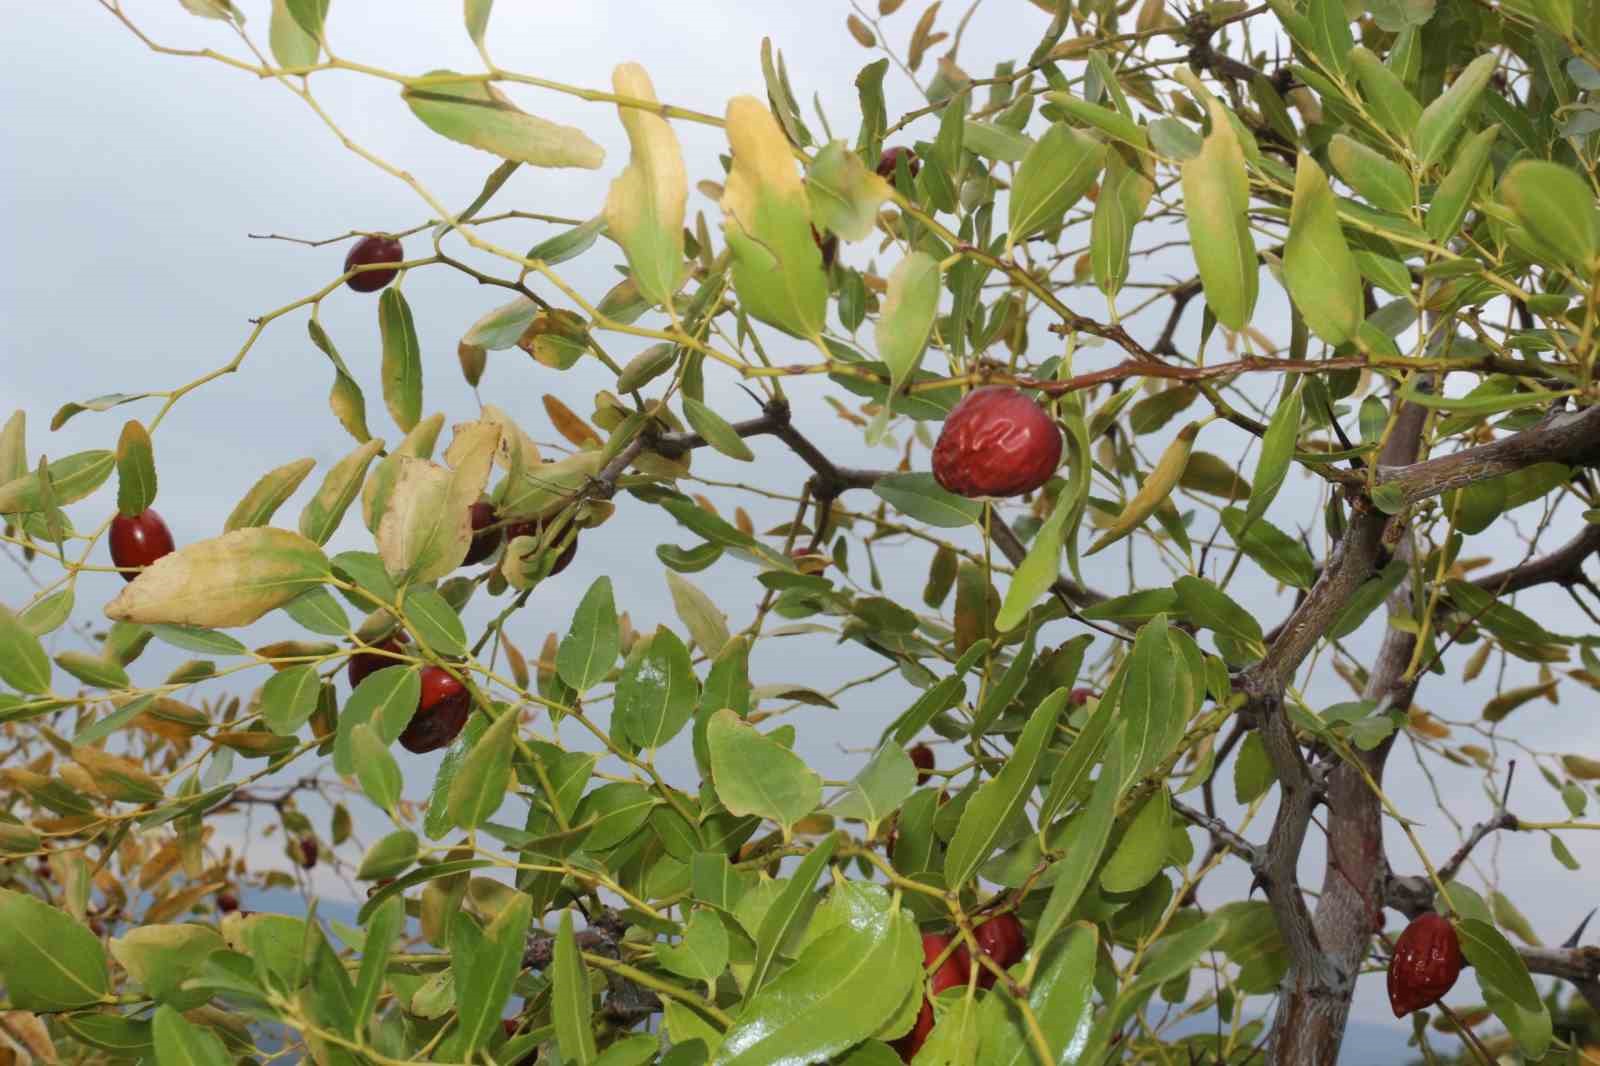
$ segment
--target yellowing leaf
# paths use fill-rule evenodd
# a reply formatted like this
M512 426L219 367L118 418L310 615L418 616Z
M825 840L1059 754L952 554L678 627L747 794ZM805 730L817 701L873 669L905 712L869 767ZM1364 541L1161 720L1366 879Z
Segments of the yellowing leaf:
M1310 329L1333 346L1351 340L1364 317L1362 278L1340 228L1335 198L1325 175L1309 154L1302 152L1298 158L1289 233L1283 257L1283 274L1290 293Z
M403 89L402 96L417 118L442 136L505 158L543 167L576 167L596 170L604 162L604 150L579 129L554 123L522 111L491 85L462 76L462 81L446 81ZM427 76L447 79L453 72L438 69Z
M892 192L890 184L872 170L842 141L833 141L820 151L810 165L805 185L815 223L819 229L837 234L846 240L857 241L867 238L874 229L879 208Z
M400 584L430 581L442 577L461 565L472 539L470 509L483 493L498 443L501 427L489 422L472 422L459 427L446 457L455 469L450 470L423 459L402 457L399 476L376 533L379 553L389 574Z
M327 579L330 564L316 544L299 534L266 526L235 531L187 546L151 564L104 609L107 616L116 621L177 624L211 628L223 628L247 625Z
M1214 100L1210 104L1212 128L1199 153L1181 165L1181 183L1188 229L1206 299L1218 321L1228 329L1241 330L1252 315L1258 291L1257 257L1248 222L1249 186L1243 151L1229 117Z
M914 252L899 263L890 276L888 291L876 327L876 339L880 357L891 372L891 393L897 390L917 366L927 345L938 308L940 274L937 261L924 252Z
M658 304L667 304L680 285L684 272L683 230L687 192L687 178L679 143L669 123L658 114L619 104L618 111L632 147L632 158L627 168L611 185L603 214L610 236L622 246L641 294ZM615 93L653 102L657 99L647 72L636 63L618 65L612 77Z

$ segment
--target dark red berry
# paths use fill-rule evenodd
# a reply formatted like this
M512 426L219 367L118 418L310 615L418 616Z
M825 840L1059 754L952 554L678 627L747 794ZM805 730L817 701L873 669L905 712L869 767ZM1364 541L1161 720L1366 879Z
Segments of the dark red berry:
M474 533L467 553L463 561L463 565L471 565L482 561L490 556L499 546L504 532L495 525L497 518L493 505L487 502L481 501L473 504L470 510L471 527Z
M996 916L978 925L974 930L974 937L980 950L996 962L1003 971L1021 961L1026 952L1027 944L1023 928L1015 916L1009 913ZM978 970L978 985L983 988L990 988L996 979L994 973L985 967Z
M882 153L876 168L878 175L892 182L896 174L898 162L902 156L906 157L908 171L912 177L916 177L920 170L921 162L910 147L898 146L885 149Z
M383 263L397 263L404 260L403 246L400 240L391 237L367 236L359 240L349 251L344 263L346 273L357 267ZM370 270L352 275L347 281L347 285L353 290L364 293L377 291L385 287L394 280L399 271L392 270Z
M470 694L457 679L441 667L431 666L424 669L421 676L421 692L417 710L399 738L400 744L409 751L418 754L433 751L446 746L461 732L471 712Z
M310 837L304 837L299 841L300 863L303 868L308 869L315 867L319 854L319 846L317 841Z
M920 786L928 781L931 775L929 772L935 767L935 759L932 750L925 744L919 743L907 751L910 758L917 770L916 784Z
M505 1034L508 1038L512 1036L516 1033L518 1026L518 1021L514 1018L504 1018L502 1022L503 1029Z
M839 246L839 239L837 235L830 233L825 234L812 225L811 230L814 241L821 252L822 262L825 269L830 268L836 260Z
M519 536L538 538L542 535L540 523L529 521L511 525L506 530L506 540L509 542ZM575 557L577 539L574 535L566 547L561 552L550 569L548 577L553 577L563 572Z
M1463 958L1457 934L1452 924L1438 913L1428 912L1414 919L1397 939L1388 970L1388 992L1391 1006L1397 1018L1437 1003L1453 987L1463 967Z
M970 958L964 945L944 955L953 940L949 935L923 932L922 939L925 972L942 954L944 959L928 979L929 995L936 995L949 988L965 985L968 979ZM924 998L917 1022L909 1033L895 1041L893 1045L904 1062L910 1062L921 1049L934 1025L934 1016L930 999Z
M129 517L119 513L112 521L109 532L110 551L113 564L122 569L122 577L130 582L139 575L128 568L140 568L148 566L176 550L172 534L159 514L153 509L147 509L136 516Z
M946 490L966 497L1005 497L1021 495L1039 489L1057 469L1062 453L1062 434L1048 413L1029 397L1015 388L991 386L975 390L962 399L948 415L933 450L932 467L935 480Z
M1096 698L1097 694L1092 689L1084 687L1079 687L1071 690L1069 697L1070 703L1074 706L1084 706L1091 698Z
M239 909L239 900L235 895L229 892L225 892L216 896L216 905L218 910L225 914L231 913Z
M367 676L376 671L388 667L402 664L397 660L386 655L369 652L360 652L350 658L347 670L347 675L352 689L358 686ZM378 650L397 655L403 653L402 641L406 640L403 634L399 634L375 646Z

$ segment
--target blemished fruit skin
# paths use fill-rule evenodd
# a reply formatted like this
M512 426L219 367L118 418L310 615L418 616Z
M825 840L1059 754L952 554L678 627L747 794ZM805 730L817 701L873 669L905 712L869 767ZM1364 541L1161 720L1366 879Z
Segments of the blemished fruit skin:
M918 771L915 783L919 786L925 783L932 776L929 772L935 767L934 753L926 744L917 744L908 750L908 755Z
M1388 992L1391 1006L1397 1018L1437 1003L1449 992L1458 978L1464 964L1458 936L1452 924L1439 914L1430 911L1415 918L1397 939L1388 970Z
M418 754L429 752L447 746L461 731L471 713L471 695L456 678L440 667L431 666L424 669L421 676L421 691L417 710L399 738L400 744L408 751Z
M474 534L467 553L463 561L463 565L472 565L487 559L500 545L504 532L499 528L493 528L498 518L493 505L483 500L473 504L470 510L471 527Z
M920 170L921 163L913 150L903 145L884 149L876 168L877 175L892 182L895 176L899 158L903 155L907 157L907 164L910 175L915 178Z
M344 262L346 273L356 267L382 263L397 263L404 260L403 244L398 239L390 237L367 236L356 242L349 251ZM380 290L392 282L399 272L395 270L371 270L352 275L347 282L348 287L357 292L367 293Z
M347 676L352 689L356 688L367 676L376 671L390 666L403 665L398 660L372 652L362 652L351 657L347 669ZM395 637L374 646L378 649L400 655L403 651L401 637Z
M974 929L974 937L981 951L995 961L1002 970L1006 970L1022 960L1026 952L1027 944L1023 926L1013 914L1002 914L983 922ZM978 972L978 986L986 989L992 987L996 979L996 975L985 967L979 967Z
M150 565L176 549L171 532L159 514L154 509L148 508L139 514L131 517L120 514L114 517L109 530L109 545L113 564L121 568L142 568ZM129 582L137 577L138 573L124 569L120 575Z
M1020 390L997 385L976 389L961 400L947 416L933 451L932 468L936 481L946 490L965 497L1011 497L1035 491L1051 477L1059 464L1063 447L1060 429L1046 411Z
M307 836L299 841L300 864L303 868L310 869L316 866L319 854L319 846L316 840Z
M505 532L505 538L508 543L519 536L539 537L541 533L540 524L529 521L508 526ZM557 558L547 576L554 577L563 572L572 561L576 553L577 539L575 535Z
M964 945L952 950L927 982L931 995L936 995L946 989L967 984L970 963L970 957ZM935 1019L931 1001L925 997L916 1022L911 1031L894 1042L893 1046L903 1060L909 1064L920 1050L934 1027ZM953 939L948 935L935 933L922 933L924 969L945 952Z

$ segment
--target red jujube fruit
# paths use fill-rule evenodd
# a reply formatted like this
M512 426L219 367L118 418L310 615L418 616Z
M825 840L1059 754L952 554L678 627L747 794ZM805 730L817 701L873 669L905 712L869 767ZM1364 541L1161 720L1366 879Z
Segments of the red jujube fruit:
M936 995L946 989L967 984L970 958L964 944L949 953L928 981L931 995ZM931 1000L925 997L916 1022L911 1031L894 1042L893 1046L904 1062L910 1062L920 1050L934 1026L935 1020ZM944 953L953 939L946 934L922 933L922 941L925 969Z
M463 560L463 565L475 564L487 558L498 548L504 532L496 526L497 516L493 505L487 502L481 501L473 504L470 510L471 527L474 534L467 553Z
M121 575L127 581L134 580L139 575L125 568L140 568L148 566L175 550L172 534L159 514L153 509L148 509L132 517L119 514L113 519L109 531L110 554L114 565L123 569Z
M538 538L542 535L541 524L530 521L515 524L508 527L505 532L505 537L508 543L519 536ZM547 577L553 577L564 571L574 558L578 539L574 536L552 565Z
M356 688L367 676L376 671L390 666L403 665L399 660L373 652L362 652L351 656L347 669L347 676L352 689ZM409 639L402 634L397 635L373 647L379 650L397 655L403 653L402 643Z
M931 776L929 772L935 767L934 753L926 744L917 744L907 751L909 756L917 770L916 783L919 786L925 783Z
M922 166L913 149L902 146L897 146L883 150L876 168L877 175L892 182L896 172L898 161L902 156L906 157L908 171L914 179Z
M945 490L967 497L1010 497L1034 491L1044 484L1055 471L1061 459L1062 435L1054 420L1034 400L1015 388L991 386L975 390L962 399L947 416L932 454L932 468L935 479Z
M1026 952L1027 944L1023 927L1015 916L1009 913L996 916L978 925L974 930L974 937L981 951L995 961L1002 970L1006 970L1022 960ZM995 975L985 967L978 968L978 986L986 989L992 987L996 979Z
M404 260L403 246L399 240L391 237L367 236L358 241L350 250L344 262L344 270L348 272L356 267L384 263L397 263ZM348 287L355 291L366 293L382 289L396 278L398 270L368 270L351 276L347 282Z
M399 738L400 744L412 753L425 753L447 746L461 731L470 715L471 709L470 695L460 681L441 667L431 666L424 669L421 675L421 691L417 710Z
M1452 924L1438 913L1428 912L1414 919L1397 939L1388 970L1388 992L1391 1006L1397 1018L1437 1003L1453 987L1463 967L1463 959L1457 934Z

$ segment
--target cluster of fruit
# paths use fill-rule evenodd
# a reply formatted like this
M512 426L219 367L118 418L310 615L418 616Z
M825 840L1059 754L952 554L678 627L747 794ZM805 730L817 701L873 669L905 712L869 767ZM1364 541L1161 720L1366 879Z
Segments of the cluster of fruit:
M945 933L924 932L922 936L924 968L931 971L926 994L913 1029L893 1044L903 1061L911 1062L923 1046L934 1027L935 1021L932 998L947 989L966 986L976 968L976 987L990 990L997 979L994 971L980 962L975 965L967 946ZM1019 920L1010 912L984 920L973 929L973 939L982 953L994 962L999 969L1006 970L1023 959L1027 948L1025 932Z

